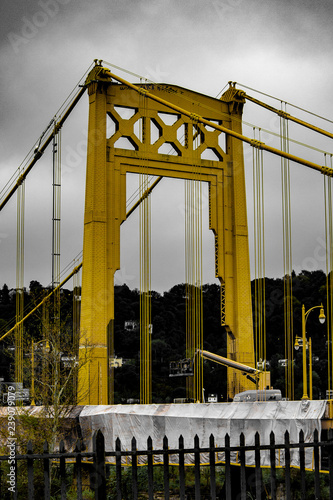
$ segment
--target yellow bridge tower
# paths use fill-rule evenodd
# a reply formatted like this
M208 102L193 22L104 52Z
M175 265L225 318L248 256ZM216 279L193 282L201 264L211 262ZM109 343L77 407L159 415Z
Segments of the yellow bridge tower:
M142 173L142 163L148 166L149 175L194 180L199 170L201 181L209 183L209 200L210 228L215 236L215 272L221 284L221 322L227 333L228 358L254 367L254 350L245 187L242 142L225 131L229 130L242 134L242 111L245 99L232 84L220 100L174 85L160 84L133 85L114 75L97 61L86 81L89 97L89 116L83 256L80 357L87 356L88 362L80 369L78 404L108 404L112 399L110 395L110 350L114 316L114 273L120 266L120 226L126 219L126 173ZM228 367L228 394L231 398L235 393L254 387L242 374ZM176 155L159 154L159 149L166 142L175 149ZM120 138L126 138L133 149L116 148L115 143ZM115 123L115 132L111 137L107 137L107 116ZM216 160L205 160L200 157L207 148L215 153ZM120 107L131 108L130 118L122 118L118 112ZM161 113L173 114L173 125L167 125L161 117ZM157 129L159 137L152 141L152 128ZM184 131L185 139L180 141L179 128Z

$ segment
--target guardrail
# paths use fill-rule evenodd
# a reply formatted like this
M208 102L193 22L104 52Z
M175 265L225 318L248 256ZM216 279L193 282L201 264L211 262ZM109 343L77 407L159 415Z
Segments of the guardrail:
M172 499L211 499L224 498L228 500L247 500L249 491L255 499L293 499L292 493L296 486L301 499L314 498L333 498L333 431L329 429L327 438L319 440L318 430L314 432L313 442L304 442L304 433L300 431L298 443L291 443L287 431L283 443L275 443L274 433L270 433L270 444L261 445L259 433L255 434L254 444L246 445L244 434L240 435L239 446L230 446L230 436L226 434L224 447L216 447L213 434L207 447L200 446L199 437L195 436L192 448L184 448L184 440L180 435L178 447L170 450L167 437L164 437L162 449L154 449L152 439L148 437L146 450L138 450L133 437L131 450L123 450L119 438L115 442L114 451L105 451L104 436L100 430L93 435L93 450L85 451L80 440L73 451L66 451L62 441L57 452L50 453L46 442L42 453L35 453L29 441L25 455L9 448L10 454L0 456L0 499L21 498L20 487L24 492L24 498L31 500L43 495L45 499L56 498L63 500L69 498L85 499L94 497L99 500L113 499L122 500L127 498ZM312 459L311 473L305 465L310 452ZM263 457L269 457L269 466L262 469ZM157 467L160 473L158 489L155 480ZM296 468L291 464L296 455L299 464ZM185 465L190 454L193 467ZM145 474L145 485L142 486L142 470ZM253 466L247 465L249 455ZM188 480L189 474L191 478L190 485Z

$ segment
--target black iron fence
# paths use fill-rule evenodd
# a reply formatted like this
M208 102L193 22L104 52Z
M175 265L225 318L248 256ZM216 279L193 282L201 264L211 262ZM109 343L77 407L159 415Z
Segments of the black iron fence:
M229 434L225 435L224 446L218 448L212 435L208 447L201 447L197 435L192 448L185 448L182 435L177 448L169 448L168 438L164 436L162 449L154 449L152 440L148 437L146 450L138 450L133 437L131 450L122 450L120 439L116 439L114 451L105 451L104 437L100 430L93 435L93 451L84 451L80 441L72 452L66 451L62 441L57 452L50 453L46 442L42 453L35 453L30 442L25 454L18 453L12 440L8 445L10 453L0 457L0 499L10 498L81 499L160 499L225 499L229 500L264 499L333 499L333 433L330 429L325 439L319 439L318 431L314 432L313 441L305 443L303 431L299 434L299 443L290 443L289 432L285 432L284 443L276 443L274 433L270 434L270 444L261 444L259 433L255 435L254 444L247 445L243 433L239 438L239 445L231 447ZM262 467L262 455L269 456L269 466ZM311 456L311 472L307 466L309 452ZM189 457L193 467L187 467ZM296 456L298 467L292 464ZM250 454L252 462L250 467L248 459ZM202 464L204 456L206 465Z

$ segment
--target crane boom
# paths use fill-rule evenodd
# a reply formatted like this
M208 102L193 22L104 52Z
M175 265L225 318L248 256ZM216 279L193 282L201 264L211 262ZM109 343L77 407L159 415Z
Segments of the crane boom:
M229 359L205 350L198 349L195 354L200 354L204 358L218 363L228 367L236 369L248 374L252 374L259 377L260 370Z

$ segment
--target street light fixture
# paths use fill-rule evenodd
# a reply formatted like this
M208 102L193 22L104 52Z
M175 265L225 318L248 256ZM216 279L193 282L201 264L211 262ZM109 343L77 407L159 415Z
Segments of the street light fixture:
M305 307L303 303L302 308L302 343L303 365L303 394L302 399L309 399L307 392L307 380L306 357L306 349L307 345L306 336L306 323L309 313L316 308L320 308L319 319L318 317L319 321L322 325L326 319L324 312L323 303L319 306L315 306L311 308L307 311L305 311ZM311 339L309 339L309 360L311 364L310 366L311 372L311 379L312 379L312 352L310 352L311 346ZM299 337L296 337L295 344L296 350L300 346ZM310 399L312 399L312 380L310 381ZM298 346L296 348L296 341Z

